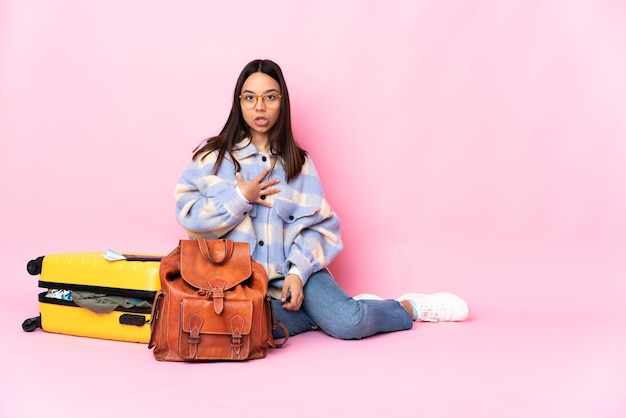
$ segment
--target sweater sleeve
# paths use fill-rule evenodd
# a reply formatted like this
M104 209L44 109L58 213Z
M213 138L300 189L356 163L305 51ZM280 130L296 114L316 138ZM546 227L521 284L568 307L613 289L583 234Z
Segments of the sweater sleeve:
M201 159L196 159L189 164L179 179L175 189L174 195L176 202L176 217L178 221L191 237L197 238L214 239L221 238L244 220L246 213L252 209L252 205L246 201L241 194L236 191L236 179L226 179L210 174L213 167L212 161L205 162Z
M293 191L290 199L278 199L276 203L278 214L285 224L286 261L282 271L289 271L295 266L305 284L312 274L328 266L343 247L340 234L340 219L325 199L319 178L311 161L308 159L302 174L290 185Z

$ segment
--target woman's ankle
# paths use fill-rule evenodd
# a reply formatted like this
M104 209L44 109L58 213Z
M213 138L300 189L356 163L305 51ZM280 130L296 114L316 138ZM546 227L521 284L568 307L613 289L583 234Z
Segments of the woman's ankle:
M415 315L412 304L407 300L401 300L403 301L399 301L399 302L404 309L405 309L412 319L413 319Z

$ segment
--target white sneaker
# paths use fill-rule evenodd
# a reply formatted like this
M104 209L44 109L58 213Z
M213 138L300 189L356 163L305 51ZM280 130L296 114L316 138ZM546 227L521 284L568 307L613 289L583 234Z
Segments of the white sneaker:
M370 294L360 294L353 297L354 300L384 300L383 298L376 295Z
M463 299L451 293L445 292L430 294L408 293L403 295L398 298L399 301L407 300L411 303L414 313L414 320L430 322L463 321L469 317L469 306Z

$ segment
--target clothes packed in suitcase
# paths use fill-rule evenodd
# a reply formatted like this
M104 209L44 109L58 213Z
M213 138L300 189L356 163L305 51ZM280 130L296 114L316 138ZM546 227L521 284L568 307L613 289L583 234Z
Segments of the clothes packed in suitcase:
M38 294L40 316L25 320L22 326L25 331L30 332L40 327L46 332L130 342L148 343L150 339L150 330L151 308L155 294L160 288L159 271L161 255L121 254L110 250L106 252L84 252L49 254L30 261L27 265L28 272L32 275L39 275L39 287L47 290Z

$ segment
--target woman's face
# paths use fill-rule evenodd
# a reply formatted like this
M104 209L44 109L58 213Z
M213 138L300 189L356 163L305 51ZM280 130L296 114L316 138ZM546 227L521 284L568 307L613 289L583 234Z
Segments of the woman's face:
M261 72L257 72L250 75L243 84L240 99L241 108L244 120L251 130L252 139L258 139L267 138L268 133L275 124L278 118L280 111L281 94L279 84L271 77Z

